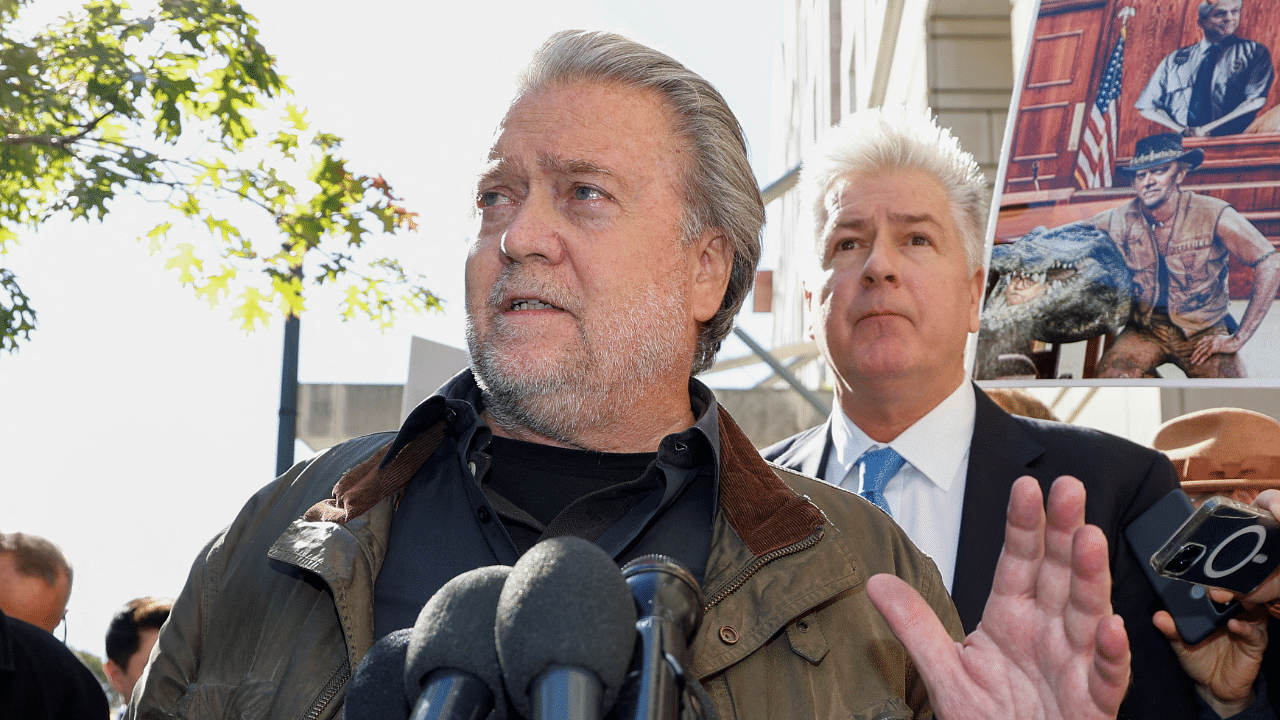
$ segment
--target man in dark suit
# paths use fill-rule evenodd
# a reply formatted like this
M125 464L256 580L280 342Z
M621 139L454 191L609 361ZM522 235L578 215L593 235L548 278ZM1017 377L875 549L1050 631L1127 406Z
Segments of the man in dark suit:
M832 369L836 403L829 421L764 450L765 458L859 493L884 508L939 565L967 631L977 626L993 580L1010 490L1016 478L1030 474L1046 489L1060 475L1075 475L1088 487L1084 518L1102 528L1110 540L1114 608L1125 620L1133 652L1133 687L1121 709L1121 717L1158 719L1197 718L1196 684L1183 672L1168 642L1151 624L1158 602L1121 530L1179 483L1166 457L1118 437L1066 425L1009 416L968 380L964 365L968 333L976 332L984 277L985 181L970 155L928 116L904 111L868 111L847 118L806 162L803 179L808 206L815 212L814 263L804 282L812 334Z

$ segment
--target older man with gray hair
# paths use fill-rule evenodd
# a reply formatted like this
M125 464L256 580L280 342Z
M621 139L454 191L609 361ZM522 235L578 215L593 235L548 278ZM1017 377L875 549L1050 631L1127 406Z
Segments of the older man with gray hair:
M375 641L412 626L427 600L450 579L481 566L511 565L540 540L571 534L591 541L620 563L655 553L676 559L707 590L685 677L701 684L722 718L804 718L1097 718L1114 717L1128 679L1128 641L1109 605L1105 539L1084 524L1079 482L1055 484L1046 513L1037 484L1023 481L1012 494L1004 564L987 623L960 645L959 622L935 567L876 507L834 487L768 466L694 373L708 366L751 284L764 214L738 123L715 88L668 56L610 33L565 31L539 49L500 128L476 187L479 227L466 264L468 338L473 364L414 410L399 431L345 442L267 485L198 559L158 641L134 718L333 718L341 714L351 672Z
M5 614L52 632L63 621L71 591L72 579L71 565L57 545L42 537L24 533L0 533L0 608Z
M1185 136L1216 136L1240 133L1246 129L1263 106L1274 78L1274 70L1268 49L1260 43L1237 36L1244 0L1206 0L1198 5L1197 21L1204 34L1200 42L1178 49L1164 58L1157 67L1135 104L1142 115Z
M766 459L864 495L890 514L920 548L937 563L968 632L990 623L989 599L999 593L1000 529L1006 519L1005 506L1020 475L1033 477L1046 491L1060 475L1079 478L1088 494L1081 517L1102 529L1111 543L1112 603L1125 622L1134 658L1134 683L1121 708L1122 717L1155 720L1198 718L1196 687L1151 621L1157 600L1121 530L1177 485L1177 475L1165 456L1120 438L1059 423L1011 416L966 379L965 357L969 334L978 330L984 275L985 182L971 155L928 114L900 109L866 110L843 120L807 158L801 177L814 228L810 269L804 282L811 333L834 374L835 403L829 421L764 450Z
M108 714L108 701L95 676L81 660L51 633L62 622L71 589L71 567L61 550L53 542L35 535L15 532L0 534L0 718L30 720L64 720L68 718L105 719Z

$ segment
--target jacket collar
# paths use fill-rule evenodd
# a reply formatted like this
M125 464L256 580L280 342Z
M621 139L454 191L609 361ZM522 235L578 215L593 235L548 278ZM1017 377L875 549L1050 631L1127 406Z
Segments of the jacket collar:
M343 524L365 513L382 500L401 491L444 439L450 423L457 423L463 413L467 414L465 422L472 432L489 432L486 426L477 422L481 396L469 370L464 370L416 407L407 418L393 440L384 448L345 472L333 489L332 497L317 503L304 514L304 519L310 521L328 521Z
M721 448L720 506L728 522L754 555L763 556L806 539L825 522L824 516L816 506L790 489L761 457L751 442L722 407L719 412Z
M810 500L791 489L761 457L727 413L721 412L722 457L721 508L713 529L713 540L704 583L704 615L693 642L694 660L690 671L704 679L748 657L799 616L866 580L843 535ZM817 632L802 654L812 662L819 662L827 649Z
M800 473L817 478L825 477L826 467L832 446L832 417L829 413L825 422L798 434L788 447L773 460L776 464L790 468L794 468Z
M695 379L690 387L694 405L700 416L693 429L664 439L663 447L692 432L701 436L718 452L718 503L727 519L755 556L761 556L804 539L823 523L822 513L808 501L796 495L777 476L726 411L717 404L713 394ZM479 393L468 370L463 372L412 411L394 440L383 450L347 471L334 488L333 496L309 508L304 519L344 523L366 512L383 499L400 491L443 440L450 420L469 407L477 418L480 406Z

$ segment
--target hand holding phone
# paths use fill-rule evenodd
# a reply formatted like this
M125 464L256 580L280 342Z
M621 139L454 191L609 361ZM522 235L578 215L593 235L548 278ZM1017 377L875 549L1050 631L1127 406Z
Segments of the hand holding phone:
M1179 635L1187 643L1193 645L1203 641L1241 611L1239 603L1220 605L1213 602L1204 587L1168 578L1157 573L1151 562L1152 555L1194 514L1194 508L1189 498L1180 490L1174 490L1153 505L1125 529L1124 534L1149 581L1173 619Z
M1221 587L1243 595L1251 592L1264 582L1280 564L1280 522L1270 513L1260 508L1215 495L1205 501L1151 558L1152 567L1161 575L1203 585Z

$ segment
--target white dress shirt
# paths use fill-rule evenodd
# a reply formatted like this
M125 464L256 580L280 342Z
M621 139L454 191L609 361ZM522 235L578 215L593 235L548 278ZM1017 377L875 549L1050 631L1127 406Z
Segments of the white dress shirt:
M975 423L976 403L973 386L963 381L956 390L924 416L888 444L907 461L890 480L883 492L894 519L920 549L934 560L950 592L953 583L970 447ZM884 447L884 443L876 443L850 420L837 403L832 410L832 447L827 460L825 480L855 493L860 492L857 473L849 474L864 451Z

